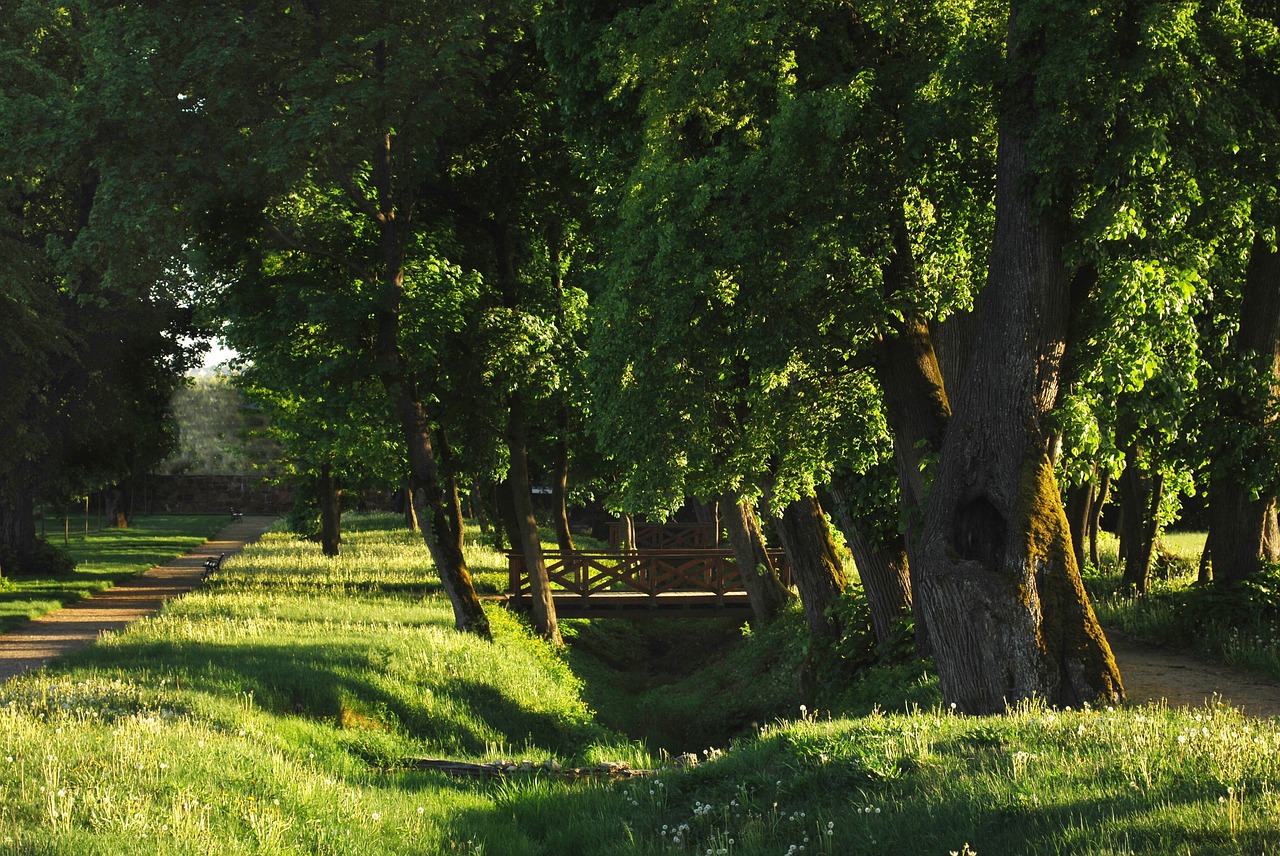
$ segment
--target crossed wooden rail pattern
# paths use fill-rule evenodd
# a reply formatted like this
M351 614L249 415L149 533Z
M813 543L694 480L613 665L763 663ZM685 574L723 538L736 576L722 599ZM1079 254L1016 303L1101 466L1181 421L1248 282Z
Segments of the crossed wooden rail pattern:
M666 593L706 592L718 595L743 590L740 573L732 551L708 549L665 550L582 552L543 551L549 579L556 594L576 594L586 599L597 593L627 592L656 598ZM529 595L531 591L524 555L510 553L509 558L509 595L514 599ZM769 551L770 558L782 577L784 584L790 585L789 569L783 551Z

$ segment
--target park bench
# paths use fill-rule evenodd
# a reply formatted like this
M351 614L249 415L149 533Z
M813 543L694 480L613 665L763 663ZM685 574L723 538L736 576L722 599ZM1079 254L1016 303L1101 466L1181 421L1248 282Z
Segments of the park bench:
M204 576L206 577L220 569L220 565L226 554L224 553L214 557L209 557L204 561L205 571Z

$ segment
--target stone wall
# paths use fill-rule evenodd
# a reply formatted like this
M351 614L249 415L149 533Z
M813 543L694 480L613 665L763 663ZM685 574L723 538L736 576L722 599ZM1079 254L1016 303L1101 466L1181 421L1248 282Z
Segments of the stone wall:
M131 504L135 512L156 514L171 513L230 513L231 509L252 515L284 515L292 505L292 495L287 487L269 485L251 476L223 475L151 475L126 490L125 505Z

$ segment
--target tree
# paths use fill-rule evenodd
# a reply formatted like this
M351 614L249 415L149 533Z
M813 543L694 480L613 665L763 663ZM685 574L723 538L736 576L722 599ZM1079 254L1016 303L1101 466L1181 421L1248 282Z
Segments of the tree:
M399 484L405 479L405 463L385 397L356 344L343 337L351 323L348 313L363 300L356 283L351 283L342 267L300 254L278 253L265 257L259 270L245 271L242 279L228 285L219 299L228 321L222 333L239 354L237 384L266 409L270 431L288 462L286 474L297 482L295 496L308 512L319 511L319 532L307 526L302 535L319 535L324 555L338 556L341 542L340 485Z
M953 411L926 510L917 592L934 642L944 695L968 713L999 712L1018 698L1041 697L1057 704L1112 703L1123 697L1119 673L1084 592L1050 458L1054 433L1048 419L1056 399L1071 306L1071 270L1065 255L1071 235L1069 218L1034 145L1045 140L1060 109L1057 99L1070 99L1077 91L1066 62L1080 62L1080 53L1104 48L1087 21L1072 12L1017 2L1010 5L1006 58L1007 88L999 106L996 210L988 277L976 305L978 331L959 392L949 397Z
M80 9L32 0L8 5L0 16L0 238L4 280L5 333L0 336L0 362L4 363L7 417L2 428L6 453L0 463L0 541L23 560L35 551L33 504L37 498L95 488L143 473L169 453L174 440L167 403L193 357L179 337L193 331L181 298L186 276L172 264L178 248L171 231L159 229L140 234L131 225L138 212L120 179L119 158L132 141L128 133L115 137L95 45L101 36L97 20Z
M1280 387L1280 257L1277 253L1277 227L1280 223L1276 165L1279 142L1276 60L1280 45L1275 11L1240 2L1201 11L1193 20L1198 38L1194 85L1211 103L1207 134L1200 136L1197 148L1210 188L1208 211L1223 243L1220 285L1225 293L1239 297L1227 346L1218 352L1218 393L1206 433L1212 455L1209 504L1213 578L1228 585L1256 575L1265 559L1275 560L1274 525L1276 483L1276 408Z
M438 162L439 146L451 125L479 106L493 45L504 40L511 20L505 15L482 16L466 5L359 3L330 16L311 3L256 10L253 15L199 4L113 10L120 62L146 83L137 94L181 105L173 162L204 165L191 170L192 200L204 210L213 270L253 269L268 252L289 253L327 262L358 287L360 302L341 338L358 345L362 361L374 368L400 429L423 535L453 605L458 628L488 635L488 626L463 556L456 504L441 473L429 389L433 379L419 377L405 354L407 281L419 264L433 257L433 239L417 226L420 196L427 178L450 165ZM214 245L229 238L242 257L218 253Z

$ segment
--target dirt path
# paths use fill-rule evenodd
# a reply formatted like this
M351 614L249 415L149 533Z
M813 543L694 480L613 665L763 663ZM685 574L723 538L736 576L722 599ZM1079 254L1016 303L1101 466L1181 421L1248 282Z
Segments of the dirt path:
M229 525L191 552L75 604L46 614L0 637L0 682L43 666L55 658L92 644L104 633L118 630L139 619L157 612L166 600L178 597L201 584L207 558L236 552L259 538L273 522L275 517L246 517Z
M1115 630L1108 630L1107 635L1121 672L1127 696L1131 703L1140 703L1166 701L1170 707L1200 707L1207 701L1219 700L1252 716L1263 717L1280 716L1280 685L1265 678L1248 674L1180 652L1175 652L1127 638Z

